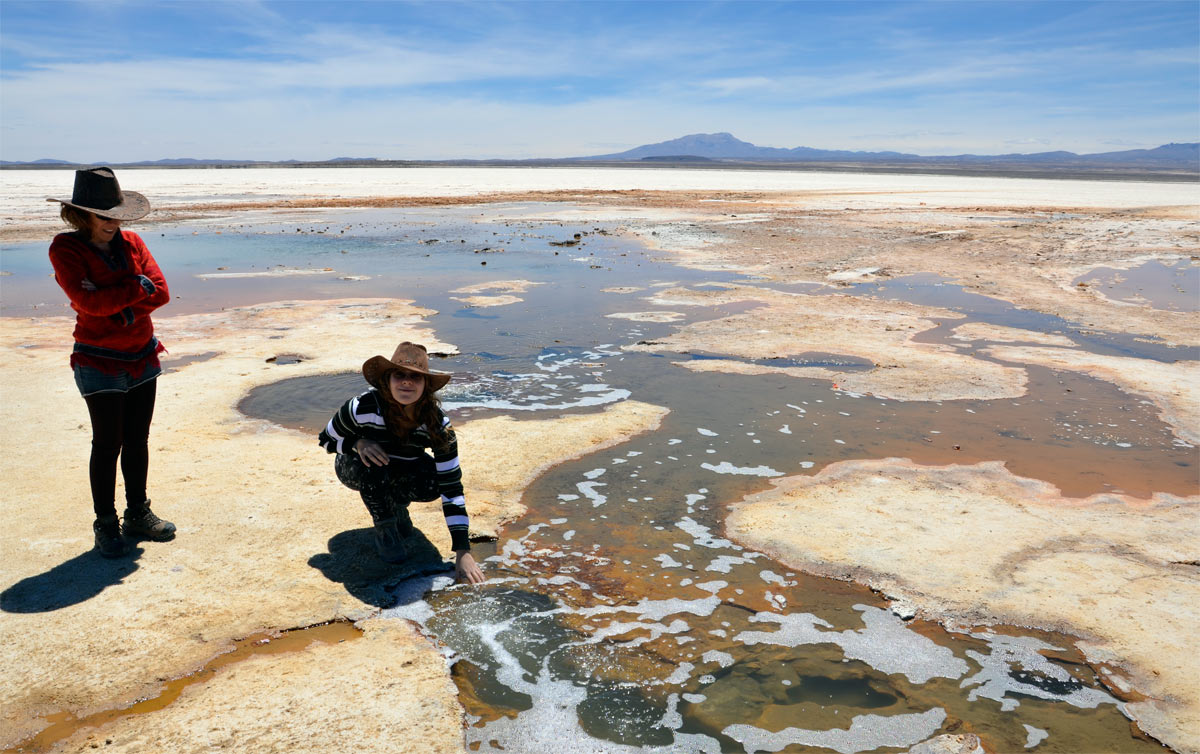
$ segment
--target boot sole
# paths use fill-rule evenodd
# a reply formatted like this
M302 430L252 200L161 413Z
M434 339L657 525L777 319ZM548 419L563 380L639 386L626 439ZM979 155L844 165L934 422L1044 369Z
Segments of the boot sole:
M144 532L130 531L125 531L123 528L122 532L125 537L130 539L163 542L173 540L177 534L173 531L165 534L156 535Z

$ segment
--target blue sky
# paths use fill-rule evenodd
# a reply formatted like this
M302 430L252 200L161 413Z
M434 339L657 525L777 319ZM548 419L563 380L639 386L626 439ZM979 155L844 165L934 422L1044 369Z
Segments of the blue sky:
M1158 146L1166 142L1200 140L1200 3L1194 2L608 2L239 2L114 0L87 2L1 0L0 10L0 160L55 158L89 162L189 157L239 159L324 159L345 156L409 159L561 157L608 153L693 133L726 131L760 146L901 151L926 154L1037 152L1060 149L1083 153Z

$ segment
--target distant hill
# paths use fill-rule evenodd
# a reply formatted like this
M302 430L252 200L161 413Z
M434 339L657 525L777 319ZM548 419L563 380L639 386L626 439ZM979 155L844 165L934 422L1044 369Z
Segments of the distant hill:
M961 165L1018 164L1049 167L1106 167L1200 170L1200 143L1167 144L1153 149L1142 149L1081 155L1065 151L1024 154L927 156L889 151L878 152L817 149L803 146L792 148L761 147L738 139L728 132L708 134L693 134L654 144L640 146L624 152L575 158L580 161L637 161L649 159L670 159L705 158L709 160L794 163L816 162L901 164L957 164Z
M280 168L466 166L566 166L584 164L691 167L697 169L729 168L908 173L915 171L964 175L1009 175L1181 181L1200 181L1200 143L1172 143L1153 148L1086 154L1058 151L1024 154L927 156L891 151L827 150L801 146L792 148L760 147L725 133L693 134L612 154L569 158L424 160L392 160L369 157L338 157L327 160L294 160L271 161L179 158L127 163L94 162L90 165L110 164L119 167L174 168L202 167L223 168L272 167ZM30 162L0 162L0 169L57 169L81 166L77 163L53 159L43 159Z

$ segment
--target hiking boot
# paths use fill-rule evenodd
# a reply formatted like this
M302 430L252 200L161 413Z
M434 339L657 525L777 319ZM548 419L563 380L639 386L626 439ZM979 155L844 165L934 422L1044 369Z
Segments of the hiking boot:
M93 526L95 541L95 547L103 558L118 558L127 555L130 550L128 543L123 538L116 514L113 514L95 519Z
M161 519L150 510L150 500L146 500L141 506L128 506L125 511L122 526L123 533L128 537L141 538L157 541L167 541L173 539L175 535L176 527L173 523Z
M406 560L408 556L407 546L397 527L397 518L391 518L374 522L374 539L377 552L380 558L385 562L393 564L400 563Z

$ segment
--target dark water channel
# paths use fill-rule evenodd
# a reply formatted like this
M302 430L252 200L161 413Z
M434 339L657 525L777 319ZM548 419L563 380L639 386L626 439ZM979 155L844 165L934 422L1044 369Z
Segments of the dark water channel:
M389 585L397 604L383 614L416 621L444 647L470 719L466 740L471 751L547 752L898 751L943 732L975 732L992 751L1163 751L1139 735L1068 637L1021 629L954 631L897 616L884 598L856 585L799 574L722 536L723 508L778 476L815 473L836 460L901 456L926 464L1005 459L1014 472L1052 481L1069 494L1195 490L1194 451L1176 443L1151 406L1098 381L1031 368L1030 394L1020 400L902 403L837 392L828 381L690 371L670 362L712 356L627 353L621 347L664 336L688 321L723 316L739 307L695 309L681 322L665 324L605 316L658 309L643 299L656 287L745 280L672 267L616 233L612 223L481 223L466 210L326 212L316 221L168 231L151 243L183 307L301 298L404 297L438 311L429 325L461 354L433 364L456 375L443 396L457 423L494 414L543 419L632 399L670 408L660 430L549 471L526 491L527 515L506 529L498 543L476 545L490 581L478 588L459 587L439 575ZM240 406L247 413L315 433L342 401L365 387L358 373L287 380L288 358L279 358L280 382L254 391ZM540 282L507 306L471 307L446 292L466 285L513 278ZM196 278L219 267L245 272L274 264L335 272L294 278ZM793 354L787 366L868 367L830 347L828 353ZM472 464L469 432L460 439L464 465ZM27 304L5 291L6 313Z

